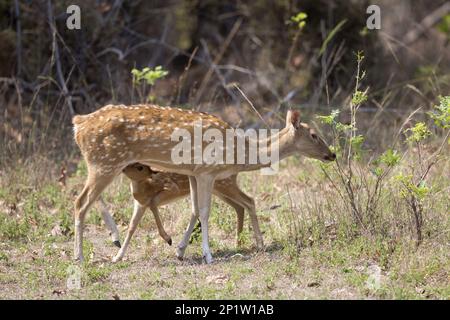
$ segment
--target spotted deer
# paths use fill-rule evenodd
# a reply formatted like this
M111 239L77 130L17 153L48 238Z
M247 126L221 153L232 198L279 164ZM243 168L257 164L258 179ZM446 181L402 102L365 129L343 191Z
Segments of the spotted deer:
M159 214L158 207L188 196L190 192L189 180L188 176L174 173L160 172L154 171L149 167L136 162L126 167L123 172L131 181L131 187L133 196L135 200L134 205L134 210L124 243L117 255L113 258L113 262L120 261L125 254L134 233L143 215L146 208L150 208L154 216L160 236L168 243L172 245L172 240L163 227ZM254 200L243 192L239 187L237 183L237 177L234 175L228 178L216 181L214 185L213 194L215 195L235 209L237 216L237 245L240 245L240 236L243 230L244 216L245 209L249 212L250 219L252 223L255 238L258 249L263 249L263 240L256 214Z
M182 259L198 217L202 226L202 248L204 260L209 264L213 261L209 245L208 221L210 210L212 192L215 180L221 180L244 171L256 170L265 167L270 167L271 163L262 162L258 157L256 163L247 161L252 157L248 148L244 148L244 162L235 161L231 163L209 163L193 161L181 164L173 160L173 149L179 144L179 140L172 139L173 133L181 130L195 137L197 127L207 131L211 129L224 135L233 130L227 123L215 116L205 113L175 108L150 105L116 106L108 105L90 114L73 118L75 140L81 151L88 167L88 177L82 192L75 201L75 228L74 255L76 260L83 261L82 247L84 222L86 213L102 192L123 169L130 164L138 162L163 171L188 175L191 194L192 213L189 225L177 249L177 257ZM297 154L326 161L335 160L335 155L323 140L307 125L300 122L300 115L298 111L288 111L284 128L269 138L259 138L256 142L270 153L277 153L280 160L292 155ZM224 149L234 151L234 155L239 154L238 136L236 132ZM202 138L199 145L193 145L191 150L195 157L197 148L204 149L210 144L210 140ZM244 144L249 144L251 139L246 139Z

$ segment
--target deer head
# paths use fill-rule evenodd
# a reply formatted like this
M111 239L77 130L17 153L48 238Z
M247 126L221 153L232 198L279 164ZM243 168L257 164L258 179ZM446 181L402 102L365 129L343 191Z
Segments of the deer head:
M308 157L324 161L333 161L336 159L336 155L329 148L323 139L311 128L306 124L300 122L300 113L297 111L293 111L289 110L286 117L286 125L285 129L286 133L282 139L286 141L280 141L280 145L284 145L286 154L287 155L296 153Z
M143 165L139 163L135 163L129 165L122 170L123 173L130 179L134 181L141 181L152 178L153 174L156 174L156 172L152 170L149 166Z

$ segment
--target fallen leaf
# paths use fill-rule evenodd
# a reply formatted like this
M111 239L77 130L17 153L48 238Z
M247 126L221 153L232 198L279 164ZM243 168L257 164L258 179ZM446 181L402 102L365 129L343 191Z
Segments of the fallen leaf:
M114 294L113 297L114 300L121 300L119 296L116 294Z

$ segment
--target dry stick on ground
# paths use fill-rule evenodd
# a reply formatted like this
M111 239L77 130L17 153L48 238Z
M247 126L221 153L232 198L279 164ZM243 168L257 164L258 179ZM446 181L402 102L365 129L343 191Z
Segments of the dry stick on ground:
M47 0L48 18L48 23L49 23L52 35L52 54L54 58L54 61L56 64L57 77L64 95L66 102L68 106L71 117L73 117L75 114L72 103L72 97L67 87L62 71L58 43L56 37L57 32L54 18L51 0Z
M195 100L195 104L198 104L198 102L202 96L205 90L208 83L211 78L214 71L213 65L218 65L224 54L238 30L239 29L242 22L242 18L240 18L234 25L232 29L225 40L214 60L201 83L200 87L197 93Z

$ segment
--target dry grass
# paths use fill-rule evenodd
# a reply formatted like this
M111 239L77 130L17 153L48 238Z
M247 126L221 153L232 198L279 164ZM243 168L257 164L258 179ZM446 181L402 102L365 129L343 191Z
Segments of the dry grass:
M29 166L19 171L2 172L0 195L1 216L0 227L0 298L55 299L81 298L88 299L140 298L145 299L231 299L316 299L381 298L450 299L449 276L450 272L448 243L450 238L448 212L449 207L448 186L435 194L426 208L427 212L425 239L419 247L415 246L414 235L408 227L408 215L385 210L380 223L404 224L405 229L388 229L395 233L367 235L349 231L358 229L351 223L350 214L344 210L315 162L291 159L283 163L280 173L273 177L265 177L255 173L241 174L240 183L247 192L254 195L267 249L259 253L254 250L252 232L245 227L243 248L235 248L235 213L224 204L216 201L211 214L211 245L216 262L211 266L201 264L201 249L198 240L189 246L184 261L178 261L175 256L175 250L159 238L151 215L147 214L141 224L124 261L114 265L109 261L116 252L97 212L93 211L88 215L85 251L89 261L82 266L82 287L79 291L66 289L67 269L72 263L72 202L82 186L85 174L83 165L67 176L65 188L57 182L58 172L57 167L50 176L45 168L53 166ZM123 238L131 215L132 203L126 177L120 177L109 189L105 198L110 205ZM185 199L162 209L164 225L176 244L189 220L189 201ZM372 287L367 281L378 267L380 287ZM436 173L435 179L449 179L446 162Z

